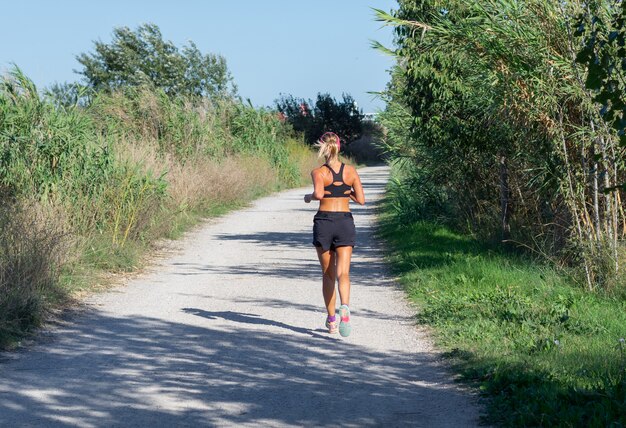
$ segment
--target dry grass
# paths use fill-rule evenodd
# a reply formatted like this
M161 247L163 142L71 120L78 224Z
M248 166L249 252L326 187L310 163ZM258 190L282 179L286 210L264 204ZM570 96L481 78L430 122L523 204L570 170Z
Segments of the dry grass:
M294 140L291 139L287 141L287 148L292 161L297 167L300 172L301 180L301 184L305 185L311 183L310 173L312 170L320 166L323 161L318 158L317 153L312 148Z
M44 308L44 300L56 297L61 293L58 282L60 269L71 252L71 242L63 212L59 209L50 205L46 206L34 201L22 201L18 203L7 204L0 208L0 347L40 323Z
M141 166L146 170L157 176L163 175L168 184L168 193L171 207L180 210L202 210L217 204L229 204L248 199L263 190L275 188L278 184L277 174L268 160L249 155L233 155L220 159L199 156L182 162L174 155L166 153L159 153L156 143L149 143L144 141L138 144L127 142L120 145L117 155L122 159Z
M154 176L163 176L167 184L167 197L159 212L146 214L151 220L149 241L157 240L164 237L175 237L202 218L219 213L273 191L289 187L290 183L281 181L281 172L266 158L252 154L234 154L219 158L215 158L204 155L193 156L183 161L175 154L162 152L156 141L121 141L116 149L118 161L140 165L143 170ZM285 142L289 158L289 164L294 165L299 172L301 186L310 184L310 171L319 166L320 162L315 152L305 145L290 139Z
M274 188L277 184L277 175L268 161L250 156L236 155L224 158L220 161L204 158L192 160L184 165L174 163L168 172L167 179L170 184L170 193L177 207L188 206L202 208L221 203L228 205L240 201L244 201L265 189Z
M95 95L87 107L60 109L50 99L39 97L34 85L24 76L18 75L13 92L0 91L1 113L8 118L1 130L5 163L2 195L12 195L19 201L34 198L64 207L67 216L34 202L0 201L0 347L36 327L44 311L62 306L69 295L94 288L103 272L129 272L138 269L160 239L177 237L204 218L221 214L264 194L298 184L317 163L308 148L290 138L290 133L269 110L251 108L234 100L196 100L168 97L163 91L140 88ZM68 229L72 231L73 245L69 246ZM12 144L13 140L27 144Z
M259 154L236 154L218 158L202 155L188 157L183 160L175 154L164 153L156 139L149 140L144 137L137 139L118 139L113 149L118 165L130 165L127 173L136 176L163 177L166 183L165 197L142 202L132 198L137 207L130 210L124 204L116 211L114 204L124 199L117 193L124 190L117 181L111 183L99 200L87 200L91 207L96 205L106 207L106 218L112 218L116 212L133 213L133 222L121 221L120 231L96 227L99 217L88 218L91 211L86 207L80 221L75 218L77 205L65 206L74 216L66 216L60 208L31 201L20 201L0 207L0 348L14 345L19 338L39 325L47 311L64 304L72 297L101 288L98 283L104 280L103 272L125 272L136 269L143 264L147 249L160 239L178 236L202 218L231 208L272 191L287 187L293 183L281 182L281 170L272 164L270 160ZM309 172L320 164L316 156L309 148L294 141L287 141L287 150L290 164L295 165L302 179L302 184L309 183ZM127 240L123 232L129 224L133 226ZM60 282L61 267L64 273Z

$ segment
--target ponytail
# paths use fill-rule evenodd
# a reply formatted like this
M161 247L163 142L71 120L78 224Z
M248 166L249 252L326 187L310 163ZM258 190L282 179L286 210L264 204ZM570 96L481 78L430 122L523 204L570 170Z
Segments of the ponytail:
M323 157L327 160L331 159L338 156L340 148L340 139L335 133L331 132L327 132L322 135L318 141L315 146L318 147L318 156Z

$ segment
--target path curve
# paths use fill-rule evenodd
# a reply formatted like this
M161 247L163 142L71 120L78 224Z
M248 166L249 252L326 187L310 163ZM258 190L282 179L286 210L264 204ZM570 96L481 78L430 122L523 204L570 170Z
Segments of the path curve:
M477 425L478 411L475 398L459 389L425 337L411 319L412 310L386 273L373 232L375 202L382 195L388 176L387 167L371 167L360 170L369 204L354 209L358 233L352 272L353 334L349 337L330 336L323 330L324 314L321 292L321 275L311 240L312 219L316 206L302 203L303 188L282 192L207 224L180 242L180 249L125 286L87 299L88 309L48 332L30 349L4 354L0 369L0 426L343 426L385 426L464 427Z

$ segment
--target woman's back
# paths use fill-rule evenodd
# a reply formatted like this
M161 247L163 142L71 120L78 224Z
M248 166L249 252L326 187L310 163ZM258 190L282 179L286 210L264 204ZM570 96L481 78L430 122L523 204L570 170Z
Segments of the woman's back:
M319 212L320 211L349 212L350 195L357 176L355 168L337 161L329 164L325 164L313 171L313 175L320 175L324 190L324 195L320 202Z

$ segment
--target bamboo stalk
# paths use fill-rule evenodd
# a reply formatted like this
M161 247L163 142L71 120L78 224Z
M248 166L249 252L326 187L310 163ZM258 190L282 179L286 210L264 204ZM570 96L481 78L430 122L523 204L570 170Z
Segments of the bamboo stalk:
M558 110L559 122L559 127L562 145L563 155L567 173L567 180L570 199L568 201L567 194L564 195L566 201L570 204L573 211L573 216L575 220L576 229L578 233L578 239L584 242L584 236L574 196L575 195L568 154L567 146L563 128L563 112L560 106ZM590 291L593 290L593 283L590 269L588 259L583 256L583 262L587 284Z

